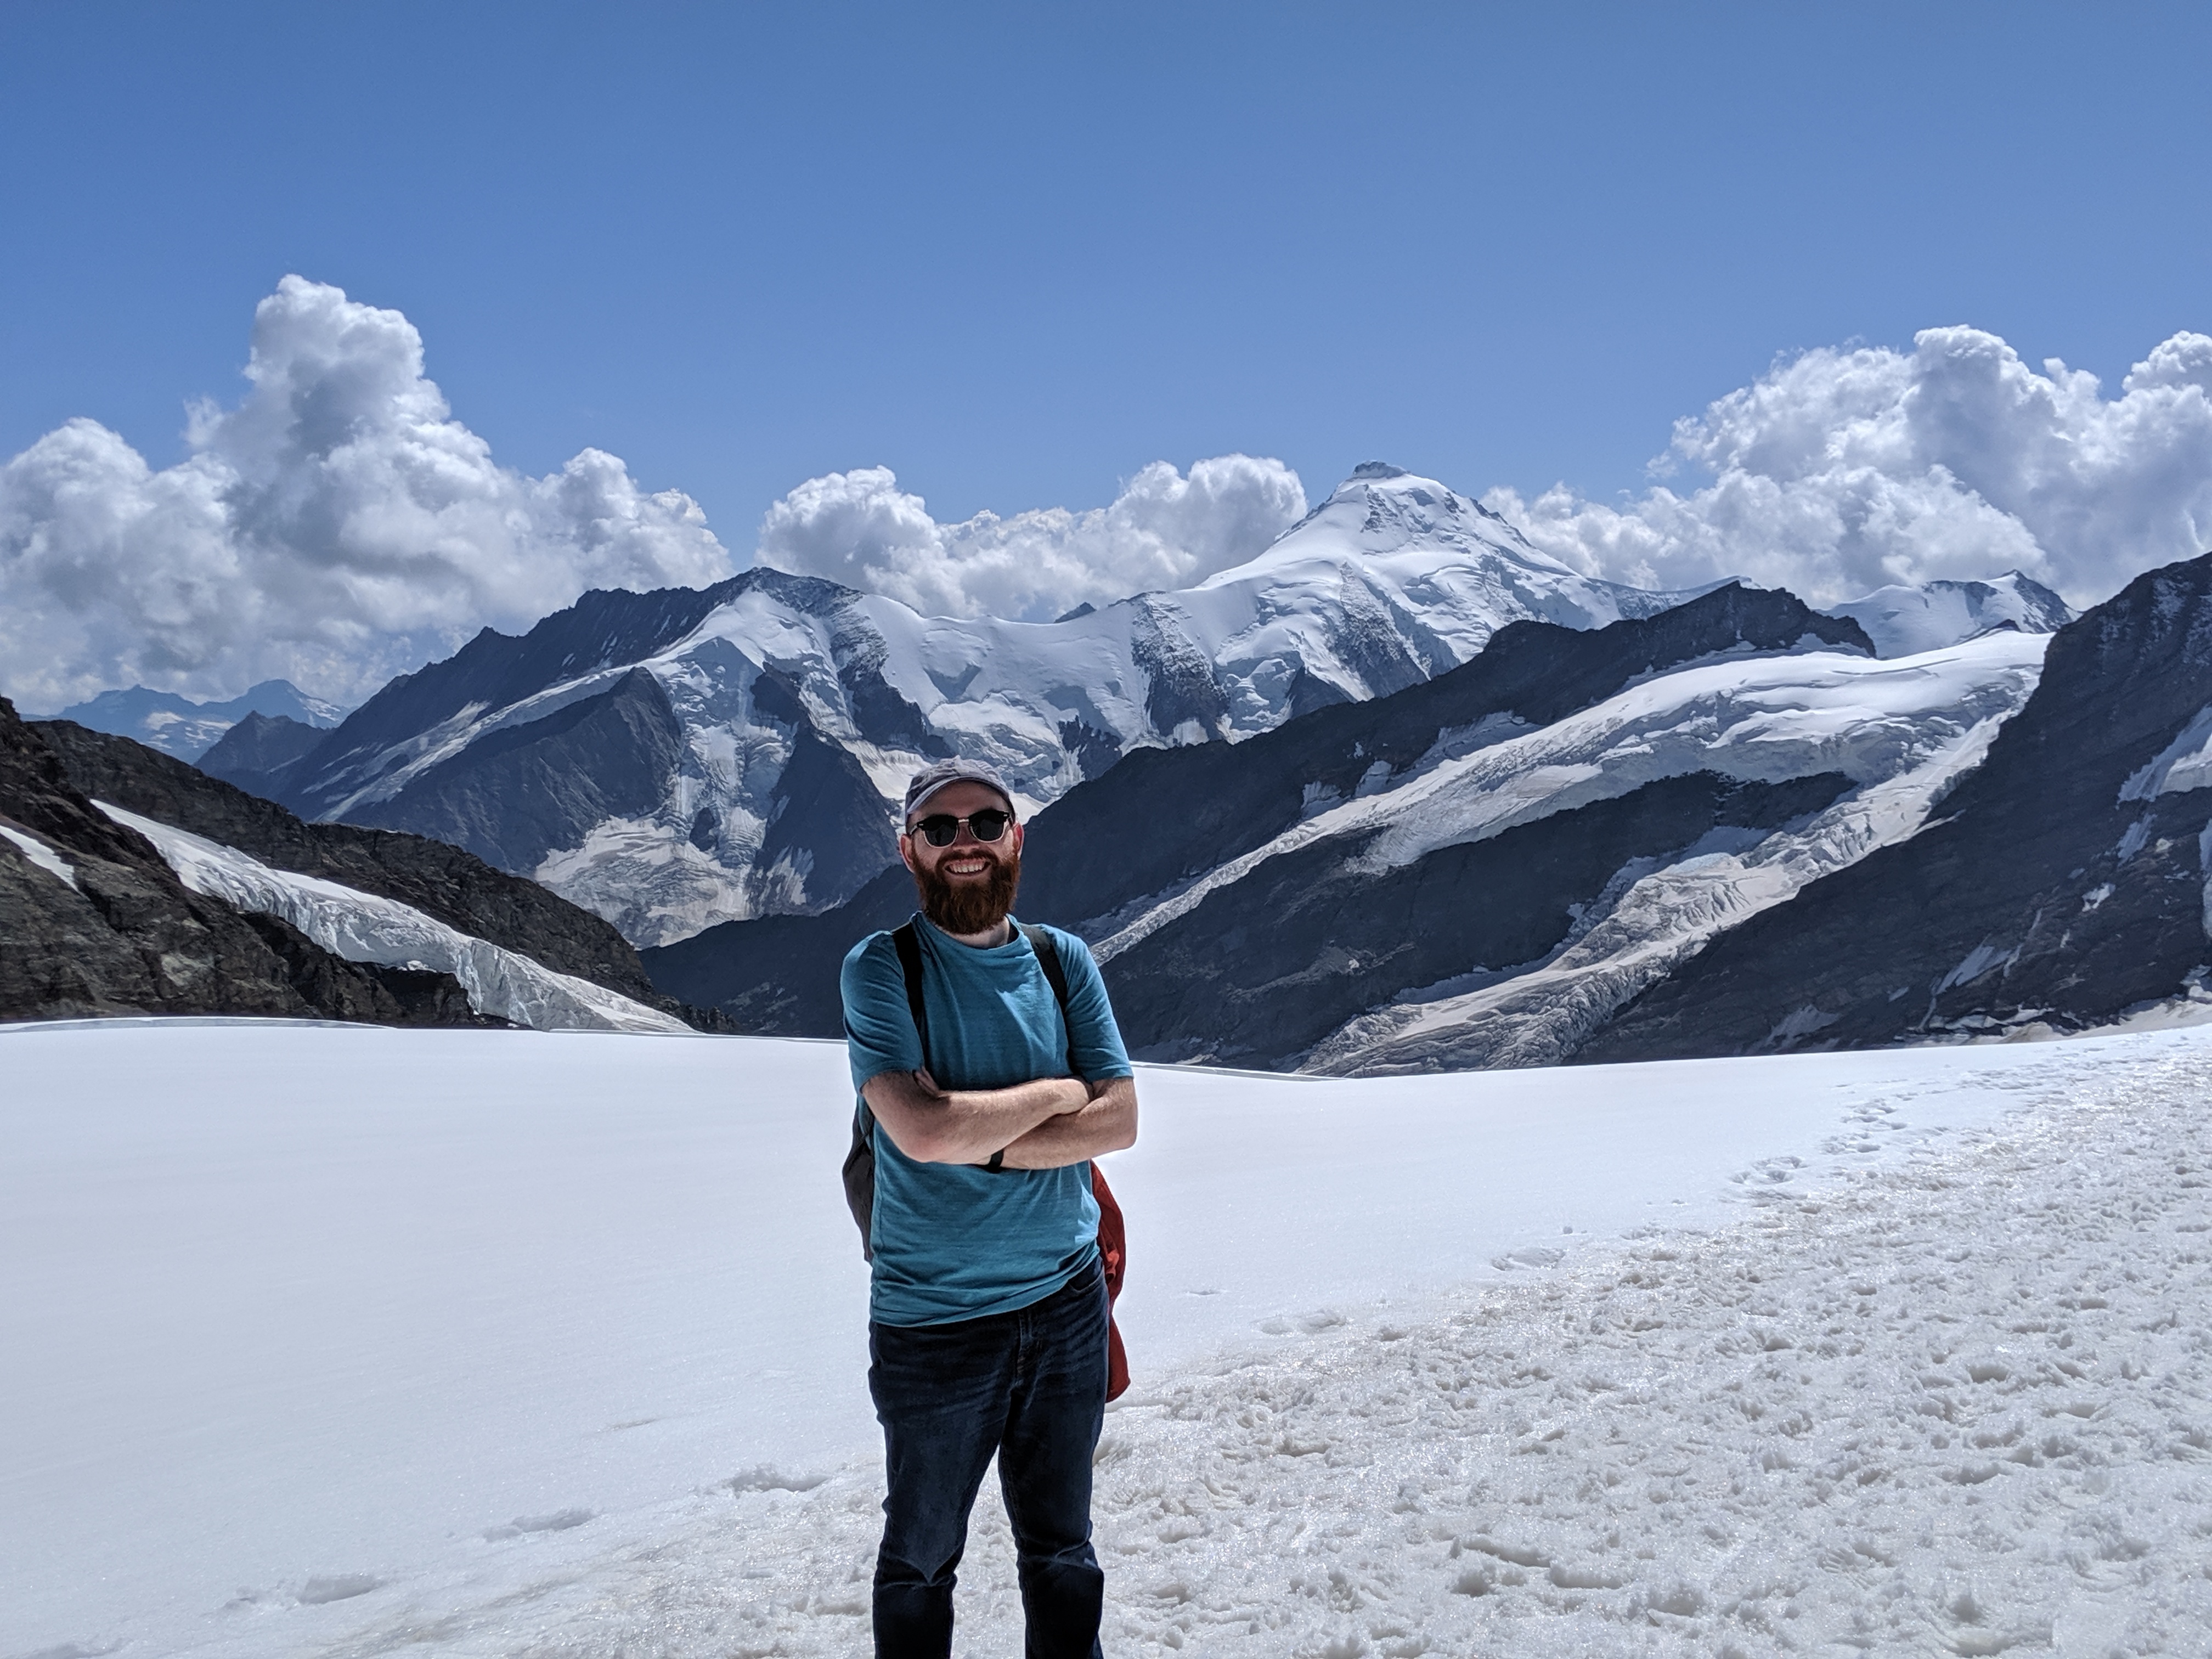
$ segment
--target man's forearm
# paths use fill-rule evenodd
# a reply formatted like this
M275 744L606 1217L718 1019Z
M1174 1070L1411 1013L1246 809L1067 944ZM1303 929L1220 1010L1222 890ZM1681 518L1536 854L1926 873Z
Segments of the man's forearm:
M1087 1109L1088 1087L1074 1078L1043 1079L996 1091L938 1091L924 1073L886 1073L869 1080L862 1093L877 1119L904 1154L919 1163L980 1164L1055 1117Z
M1119 1078L1100 1086L1100 1093L1079 1111L1056 1115L1035 1127L1005 1148L1001 1166L1016 1169L1051 1169L1083 1162L1107 1152L1126 1149L1135 1142L1137 1129L1137 1103L1133 1079Z

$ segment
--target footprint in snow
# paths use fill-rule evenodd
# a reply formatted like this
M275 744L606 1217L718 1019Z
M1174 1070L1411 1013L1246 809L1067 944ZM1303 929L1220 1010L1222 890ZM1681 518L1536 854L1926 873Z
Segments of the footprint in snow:
M1500 1271L1547 1268L1556 1265L1564 1259L1565 1253L1558 1249L1541 1246L1527 1246L1493 1258L1491 1266Z
M310 1577L297 1593L295 1599L301 1605L322 1605L356 1598L368 1594L382 1586L383 1581L372 1576L359 1574L339 1574Z
M488 1541L501 1541L524 1535L568 1530L582 1526L595 1518L595 1512L581 1508L569 1508L543 1516L516 1517L507 1524L488 1528L482 1535Z
M763 1464L733 1476L720 1485L734 1495L778 1491L805 1492L812 1491L826 1483L829 1476L819 1474L791 1475L782 1473L772 1465Z

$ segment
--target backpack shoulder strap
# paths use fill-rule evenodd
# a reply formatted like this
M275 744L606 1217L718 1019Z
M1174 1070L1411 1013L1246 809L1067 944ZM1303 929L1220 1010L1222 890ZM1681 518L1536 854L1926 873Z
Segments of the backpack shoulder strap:
M1066 1059L1070 1075L1079 1076L1075 1061L1075 1039L1068 1013L1070 994L1065 967L1052 934L1037 924L1019 923L1019 931L1032 948L1059 1006L1067 1041Z
M924 1069L928 1069L929 1059L928 1029L923 985L923 964L919 934L911 919L891 932L891 937L900 962L908 1006L920 1042Z

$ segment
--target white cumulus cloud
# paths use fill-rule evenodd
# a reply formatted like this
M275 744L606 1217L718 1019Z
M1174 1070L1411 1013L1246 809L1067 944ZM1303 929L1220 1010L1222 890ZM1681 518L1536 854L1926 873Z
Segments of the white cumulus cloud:
M771 506L761 526L757 557L764 564L895 598L927 615L1045 619L1084 602L1102 605L1139 592L1187 586L1256 555L1306 512L1305 495L1297 474L1277 460L1235 454L1195 461L1187 477L1164 460L1139 470L1109 506L1078 512L1050 507L1001 517L988 511L957 523L939 523L921 496L900 489L890 469L866 468L809 479Z
M143 683L196 696L230 696L263 678L287 678L314 694L348 702L453 648L483 626L523 629L589 588L701 585L729 574L732 562L695 502L679 492L644 493L616 457L587 448L556 473L533 479L495 464L485 441L458 422L424 371L421 336L401 313L351 301L340 289L289 276L256 309L246 398L234 409L194 408L185 461L156 471L120 436L90 419L73 419L0 466L0 689L31 708L58 706L107 687Z
M1503 488L1485 501L1520 525L1535 544L1589 574L1648 586L1678 586L1737 574L1823 605L1893 583L1978 578L2017 568L2081 605L2103 599L2141 571L2212 550L2212 337L2177 333L2132 368L2117 398L2106 398L2098 378L2051 358L2034 370L2001 337L1970 327L1924 330L1909 353L1883 348L1810 350L1678 424L1664 465L1709 474L1711 482L1683 494L1662 484L1624 507L1589 501L1560 484L1529 501Z

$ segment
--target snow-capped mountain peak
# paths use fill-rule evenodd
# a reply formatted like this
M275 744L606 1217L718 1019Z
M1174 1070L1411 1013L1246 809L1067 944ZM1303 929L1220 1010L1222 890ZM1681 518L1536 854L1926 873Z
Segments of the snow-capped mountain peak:
M1508 623L1536 619L1583 630L1665 611L1690 597L1591 580L1534 550L1504 520L1437 481L1371 462L1260 556L1186 590L1147 593L1048 623L923 617L893 599L758 568L710 591L589 596L519 641L490 635L382 693L286 776L281 797L306 814L423 833L459 843L503 869L531 875L646 944L671 943L723 919L824 909L844 901L892 860L891 814L904 779L927 758L957 752L996 764L1026 808L1041 807L1133 750L1250 737L1313 709L1400 691L1470 660Z
M1516 528L1498 514L1437 481L1382 461L1362 462L1345 481L1252 563L1310 555L1326 542L1335 550L1346 544L1370 555L1389 555L1412 545L1455 547L1472 553L1475 549L1553 573L1573 574L1568 566L1534 548Z
M2016 569L1982 581L1937 580L1917 585L1891 585L1829 610L1827 614L1856 619L1874 641L1879 656L1888 659L1946 647L1996 629L2011 628L2027 634L2050 634L2073 620L2075 613L2060 595Z
M71 720L96 731L128 737L184 760L195 761L248 714L285 718L319 730L335 727L344 719L345 709L301 692L288 681L270 679L226 702L198 702L179 695L141 686L109 690L60 711L54 718Z

